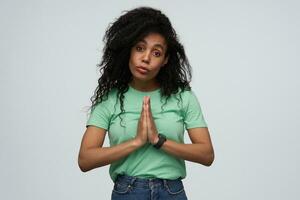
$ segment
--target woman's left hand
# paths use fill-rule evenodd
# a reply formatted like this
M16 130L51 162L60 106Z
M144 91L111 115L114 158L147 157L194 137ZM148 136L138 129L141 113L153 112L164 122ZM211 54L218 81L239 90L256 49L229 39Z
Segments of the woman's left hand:
M147 123L148 137L148 141L152 144L156 144L158 140L158 134L156 126L152 116L151 107L150 98L148 95L146 103L146 115Z

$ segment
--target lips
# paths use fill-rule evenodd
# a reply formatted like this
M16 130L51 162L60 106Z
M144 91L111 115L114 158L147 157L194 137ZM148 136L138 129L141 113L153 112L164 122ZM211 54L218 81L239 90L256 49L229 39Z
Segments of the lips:
M137 71L138 71L143 74L146 74L149 70L147 68L139 66L137 66Z

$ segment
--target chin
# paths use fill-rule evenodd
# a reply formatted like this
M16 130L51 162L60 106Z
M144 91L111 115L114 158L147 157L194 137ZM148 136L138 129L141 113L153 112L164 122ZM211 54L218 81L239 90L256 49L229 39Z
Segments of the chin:
M140 73L135 71L136 72L132 73L133 78L140 79L144 80L149 79L149 75L145 75L141 74Z
M134 76L133 75L133 79L141 81L148 81L149 79L144 77Z

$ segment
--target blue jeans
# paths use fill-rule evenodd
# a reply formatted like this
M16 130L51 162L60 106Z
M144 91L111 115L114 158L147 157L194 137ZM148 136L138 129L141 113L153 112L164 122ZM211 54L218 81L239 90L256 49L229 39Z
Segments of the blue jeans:
M114 187L112 193L112 200L187 200L187 198L181 179L174 180L160 179L156 178L152 179L145 179L129 176L123 175L119 175L114 184Z

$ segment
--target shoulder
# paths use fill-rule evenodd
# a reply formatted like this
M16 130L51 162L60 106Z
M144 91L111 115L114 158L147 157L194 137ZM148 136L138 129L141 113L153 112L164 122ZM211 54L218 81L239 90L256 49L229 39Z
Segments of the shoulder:
M110 91L109 92L107 96L104 95L102 98L101 102L98 102L95 106L94 108L95 110L103 108L109 109L113 107L112 106L116 103L117 99L117 89L114 89L114 88Z
M196 98L195 92L192 89L192 88L181 89L181 87L178 92L174 95L177 97L181 98L183 102L187 102L188 101L192 98Z
M199 107L200 107L198 98L196 94L193 90L192 88L189 88L184 90L182 88L177 94L177 98L181 100L183 110L185 111L193 109L199 109Z

